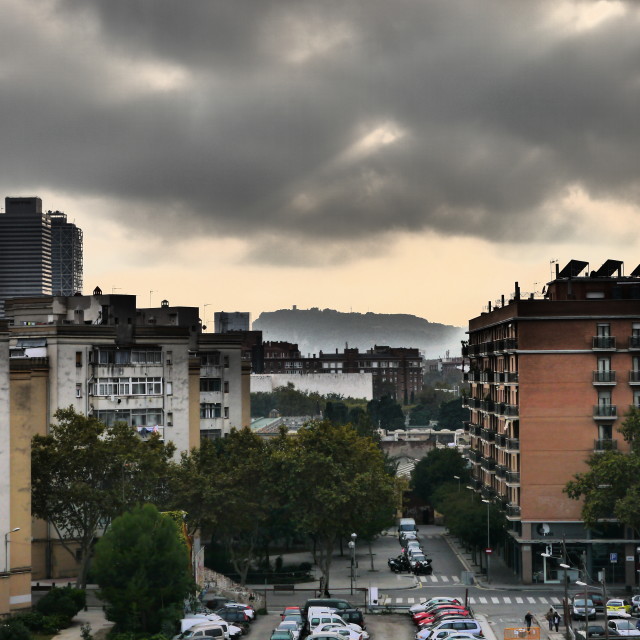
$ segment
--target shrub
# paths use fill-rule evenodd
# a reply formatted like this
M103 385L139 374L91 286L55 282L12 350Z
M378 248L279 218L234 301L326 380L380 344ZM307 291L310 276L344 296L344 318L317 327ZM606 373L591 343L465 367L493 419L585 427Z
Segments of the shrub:
M36 608L39 612L46 616L64 616L70 621L80 610L84 608L86 601L85 591L69 587L53 588L37 603Z
M21 622L15 618L9 618L9 619L0 623L0 640L31 640L31 635L27 627Z

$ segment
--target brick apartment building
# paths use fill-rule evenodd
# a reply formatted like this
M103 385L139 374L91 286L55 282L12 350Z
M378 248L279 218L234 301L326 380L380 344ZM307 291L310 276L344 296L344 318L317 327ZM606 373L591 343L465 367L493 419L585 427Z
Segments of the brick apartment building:
M589 271L589 263L573 260L546 286L543 299L521 299L518 284L512 298L470 320L468 345L463 347L463 355L469 357L471 367L465 377L470 386L470 396L463 402L470 410L469 431L472 443L468 454L473 470L473 487L485 498L503 505L511 529L504 557L525 584L534 581L559 582L563 570L558 568L564 539L571 567L570 578L575 578L583 558L591 577L605 569L607 582L637 584L637 542L631 530L616 522L603 523L597 530L587 530L580 518L581 504L568 498L562 490L575 473L585 471L588 455L612 447L625 450L626 444L616 431L630 405L640 406L640 269L625 278L622 262L609 260L596 271Z
M418 349L412 348L382 346L378 345L362 353L358 348L345 348L344 352L327 353L321 352L303 358L296 343L280 342L265 342L263 346L264 350L264 374L278 374L287 373L292 374L331 373L335 374L360 373L371 373L373 381L373 397L378 398L387 395L399 402L411 402L416 394L423 389L423 361Z

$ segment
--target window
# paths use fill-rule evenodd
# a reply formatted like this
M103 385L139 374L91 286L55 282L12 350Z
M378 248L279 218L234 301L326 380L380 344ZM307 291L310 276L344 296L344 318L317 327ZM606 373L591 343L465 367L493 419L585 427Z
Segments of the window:
M81 398L82 396L82 384L76 384L76 398Z
M599 323L597 326L597 336L600 337L610 337L611 333L610 332L610 324Z
M221 417L222 413L222 408L220 403L202 403L200 406L200 419L210 419L217 418Z
M171 381L167 381L166 383L165 381L166 394L168 395L172 395L173 391L172 390L172 383Z
M215 440L221 437L221 429L200 429L200 436L201 442L204 440Z
M224 393L229 393L229 383L230 382L226 381L224 383Z
M211 352L202 352L199 354L201 363L201 365L208 366L220 366L220 352L216 351Z
M224 368L229 368L229 357L230 356L226 355L224 357L223 355L223 360Z
M135 377L131 378L125 377L114 377L112 378L98 378L92 387L92 393L99 396L120 395L118 396L135 395L162 395L162 377Z
M131 410L125 409L103 410L97 410L95 413L97 418L108 426L112 426L117 422L124 422L132 426L154 426L163 424L163 412L161 408L149 408L147 409L137 409Z
M173 412L167 412L167 426L171 427L172 425L173 427Z
M76 367L82 367L82 352L80 351L78 351L75 353L75 357Z
M221 378L200 378L200 392L217 392L221 391Z
M229 418L229 407L224 407L224 418Z

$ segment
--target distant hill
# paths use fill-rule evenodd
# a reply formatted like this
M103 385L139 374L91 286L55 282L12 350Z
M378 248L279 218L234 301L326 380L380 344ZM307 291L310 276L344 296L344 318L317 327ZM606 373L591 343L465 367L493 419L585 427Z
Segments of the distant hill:
M460 341L465 339L465 328L430 322L423 318L407 314L343 313L335 310L314 308L307 310L294 308L262 313L253 323L253 329L263 331L263 341L286 341L298 344L302 355L343 350L346 344L351 348L356 347L363 351L376 345L386 345L394 347L415 347L425 352L427 358L443 357L448 349L451 356L459 356L461 349Z

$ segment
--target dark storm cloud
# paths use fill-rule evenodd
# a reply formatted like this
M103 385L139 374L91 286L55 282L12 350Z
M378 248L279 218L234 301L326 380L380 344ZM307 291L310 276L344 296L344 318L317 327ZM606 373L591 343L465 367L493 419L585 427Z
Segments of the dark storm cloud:
M549 18L561 2L497 0L232 0L57 0L35 0L28 11L17 0L7 1L10 12L0 29L2 133L1 184L7 194L38 187L105 197L123 204L112 215L169 236L220 233L262 239L253 249L253 257L270 254L264 243L265 233L299 247L319 239L336 244L353 239L376 241L387 233L432 230L445 235L470 235L504 242L570 238L579 222L546 213L574 185L592 195L638 205L640 153L640 45L637 3L611 3L626 9L588 30L565 29ZM573 3L584 10L596 2Z

